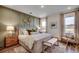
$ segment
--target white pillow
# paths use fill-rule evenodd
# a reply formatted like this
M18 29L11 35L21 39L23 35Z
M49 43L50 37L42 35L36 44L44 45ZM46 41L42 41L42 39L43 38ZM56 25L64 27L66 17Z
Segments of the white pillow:
M34 34L38 34L38 32L31 32L32 36Z
M28 33L25 29L25 31L23 31L23 35L28 35Z
M26 29L20 29L19 31L19 35L28 35L28 31L27 33Z

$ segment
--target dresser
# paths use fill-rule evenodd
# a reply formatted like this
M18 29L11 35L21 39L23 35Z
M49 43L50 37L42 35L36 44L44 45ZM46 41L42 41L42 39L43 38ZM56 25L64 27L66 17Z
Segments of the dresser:
M12 35L10 36L6 36L4 41L5 43L5 47L8 47L18 44L18 37L16 35Z

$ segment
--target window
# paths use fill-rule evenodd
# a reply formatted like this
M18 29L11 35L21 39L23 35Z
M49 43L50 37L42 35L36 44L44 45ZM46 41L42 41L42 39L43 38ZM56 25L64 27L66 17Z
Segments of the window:
M75 34L75 17L74 13L69 13L71 14L65 14L64 17L64 34L65 36L73 38Z
M46 32L46 19L44 18L45 19L41 19L41 30L42 32Z

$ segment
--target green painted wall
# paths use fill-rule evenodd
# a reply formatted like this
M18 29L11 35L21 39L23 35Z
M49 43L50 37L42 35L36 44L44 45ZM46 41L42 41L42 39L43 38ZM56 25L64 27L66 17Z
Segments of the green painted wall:
M6 34L6 26L9 25L14 25L12 26L27 24L25 25L26 29L28 26L27 25L29 16L30 18L30 22L31 20L30 24L30 28L33 27L35 25L38 25L39 27L39 19L35 17L31 16L28 15L17 11L11 10L13 9L6 8L2 6L0 6L0 47L3 47L4 45L4 41L3 41ZM25 24L24 22L25 20ZM34 20L36 21L33 21ZM32 26L32 25L33 25L33 26Z

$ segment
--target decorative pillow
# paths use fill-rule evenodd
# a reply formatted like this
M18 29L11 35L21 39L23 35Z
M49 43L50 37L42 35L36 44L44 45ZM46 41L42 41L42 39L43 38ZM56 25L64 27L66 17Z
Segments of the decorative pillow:
M20 29L19 32L20 35L28 35L28 31L27 33L26 29Z
M30 34L31 36L31 30L27 30L29 36Z
M24 35L28 35L28 33L26 30L24 31L23 32Z
M38 32L31 32L32 36L34 34L38 34Z

